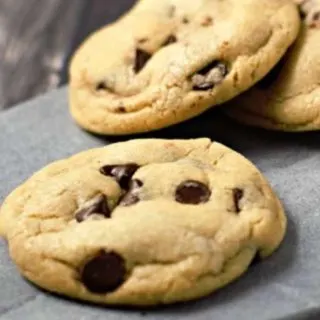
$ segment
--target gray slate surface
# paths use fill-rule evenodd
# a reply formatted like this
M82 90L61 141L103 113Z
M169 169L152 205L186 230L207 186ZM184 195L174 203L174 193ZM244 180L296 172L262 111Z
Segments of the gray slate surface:
M111 309L87 305L47 294L37 289L22 279L9 259L5 242L0 240L0 320L23 320L77 320L106 319L110 320L139 319L223 320L320 319L320 288L319 284L320 256L319 244L320 216L320 157L320 133L300 134L286 134L267 132L241 127L223 118L214 110L194 120L169 129L150 134L147 137L184 138L207 136L236 149L253 161L265 174L285 204L289 220L288 233L280 250L269 259L251 268L249 272L238 281L209 297L196 302L147 312ZM15 187L35 171L52 161L91 147L100 146L120 139L114 138L99 138L82 131L72 122L67 110L66 89L62 89L13 109L2 113L0 117L0 202Z

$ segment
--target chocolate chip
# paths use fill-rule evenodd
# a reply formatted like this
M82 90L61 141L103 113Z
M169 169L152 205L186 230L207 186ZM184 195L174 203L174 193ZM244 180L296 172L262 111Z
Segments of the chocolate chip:
M138 40L139 45L140 44L143 44L147 42L148 40L148 38L142 38Z
M98 91L102 90L106 90L108 89L106 83L102 81L100 82L96 85L96 90Z
M316 12L314 12L311 17L310 20L309 24L311 28L315 28L320 27L320 11Z
M124 206L125 207L133 205L139 202L140 200L138 196L134 194L130 193L127 193L121 200L119 204L120 206Z
M137 179L134 179L130 181L129 188L128 192L120 199L119 204L119 205L124 206L129 206L135 204L140 201L140 199L138 195L139 191L139 189L143 186L143 182L142 181Z
M118 107L116 108L116 112L121 113L125 113L126 112L126 108L123 106Z
M86 288L91 292L99 294L103 294L115 291L117 289L124 283L126 274L125 262L123 258L118 254L114 252L109 252L101 251L98 255L89 261L84 267L82 273L81 279Z
M306 17L306 13L301 9L303 8L299 7L299 11L300 17L301 19L305 19Z
M91 216L94 214L102 215L106 218L110 218L111 216L111 212L108 206L107 199L105 195L99 195L93 199L84 204L84 205L75 212L75 217L76 221L80 223L86 220Z
M133 179L130 183L130 190L135 189L141 188L143 186L143 182L141 180L137 179Z
M135 73L138 73L143 69L145 65L151 57L152 55L149 53L143 50L139 49L136 50L135 62L134 69Z
M189 24L190 21L187 17L183 17L182 22L184 24Z
M318 20L316 21L320 20L320 10L319 12L315 12L312 17L313 20Z
M206 66L191 77L191 79L193 86L193 90L201 90L199 91L208 90L214 88L215 85L220 84L228 73L228 69L226 64L223 62L216 60Z
M204 203L208 201L211 195L211 191L209 190L207 186L200 182L191 180L189 180L182 183L177 187L175 195L175 200L180 203L187 204L197 204Z
M233 194L233 198L234 204L235 212L238 213L241 211L240 205L239 203L242 198L243 198L243 194L244 194L243 190L238 188L236 188L232 190Z
M133 163L128 163L130 164L120 165L107 165L100 168L100 173L107 176L111 176L115 178L120 185L121 188L127 190L129 187L129 183L132 177L139 167L138 165Z
M162 45L162 47L164 47L177 42L177 39L175 35L170 35L164 42Z
M285 64L286 59L284 58L282 58L270 72L261 80L257 83L257 87L261 89L266 89L270 88L273 83L277 80Z

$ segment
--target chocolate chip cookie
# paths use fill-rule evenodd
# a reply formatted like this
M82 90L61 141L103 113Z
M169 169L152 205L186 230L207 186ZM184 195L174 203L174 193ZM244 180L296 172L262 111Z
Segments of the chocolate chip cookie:
M300 22L298 10L291 0L197 0L140 0L131 11L114 23L91 35L75 53L70 68L70 85L69 89L71 113L78 124L84 128L95 133L117 135L151 131L172 125L200 114L210 107L218 105L234 97L253 85L270 71L293 42L298 33Z
M10 254L23 276L44 289L78 299L104 304L137 305L151 305L164 304L193 299L207 295L233 281L246 271L255 257L266 258L280 245L286 229L286 219L282 206L266 180L253 164L231 149L208 139L190 140L134 140L87 151L50 165L37 173L10 194L3 204L0 215L0 231L8 241Z
M320 0L297 0L300 5L301 16L303 20L301 31L297 41L277 66L254 88L232 101L226 111L228 115L240 122L250 125L269 129L287 131L308 131L320 129L320 15Z

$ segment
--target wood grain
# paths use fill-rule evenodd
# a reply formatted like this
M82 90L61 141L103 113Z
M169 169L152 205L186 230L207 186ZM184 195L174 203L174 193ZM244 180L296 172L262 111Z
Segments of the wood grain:
M56 87L67 81L67 67L73 51L84 39L88 34L101 26L114 20L134 3L134 0L0 0L0 109L4 109Z

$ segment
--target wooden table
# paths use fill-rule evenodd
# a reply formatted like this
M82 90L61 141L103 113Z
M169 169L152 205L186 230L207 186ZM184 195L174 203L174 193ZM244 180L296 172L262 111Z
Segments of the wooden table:
M133 5L136 0L0 0L0 111L23 101L67 82L67 68L70 56L74 50L88 34L100 27L114 20Z

